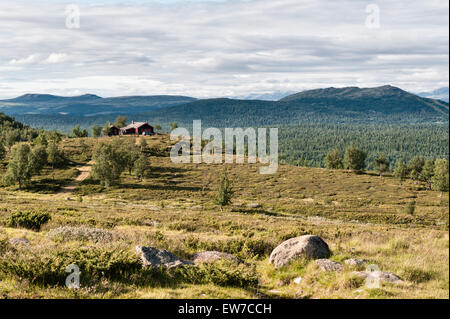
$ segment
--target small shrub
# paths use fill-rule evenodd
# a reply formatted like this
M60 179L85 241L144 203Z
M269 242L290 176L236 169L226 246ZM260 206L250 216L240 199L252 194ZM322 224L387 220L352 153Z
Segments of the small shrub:
M117 281L126 280L133 274L137 273L141 268L141 264L136 255L129 251L121 249L76 248L53 251L36 251L27 255L17 254L17 251L12 250L0 256L0 273L14 276L24 279L28 279L32 284L53 285L57 285L64 286L67 275L66 267L71 264L77 265L81 271L81 284L84 286L91 283L97 282L103 278Z
M410 266L411 267L406 267L402 272L402 278L415 283L420 283L425 282L431 280L434 276L434 272L432 271L428 271L417 268Z
M414 201L410 202L409 202L405 208L405 213L411 215L413 215L415 211L415 208L416 202Z
M42 225L46 223L51 219L51 215L47 212L27 211L24 212L16 212L12 214L7 222L7 227L21 227L33 230L39 231Z
M81 184L77 185L73 193L75 195L84 196L92 194L101 193L104 189L104 187L100 185L86 184L82 183L84 184Z
M371 289L367 289L367 297L370 298L386 298L394 295L390 292L380 288L373 288Z
M173 270L176 274L180 281L195 284L214 284L220 286L244 287L254 287L258 285L258 277L254 267L250 267L243 264L236 266L233 262L227 261L221 261L214 263L205 263L195 267L180 267Z

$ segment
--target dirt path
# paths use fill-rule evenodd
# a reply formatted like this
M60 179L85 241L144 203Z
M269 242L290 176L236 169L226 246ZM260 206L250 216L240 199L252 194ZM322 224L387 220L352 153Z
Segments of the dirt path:
M62 195L67 194L73 192L77 185L81 182L88 178L91 172L92 168L93 161L89 161L87 166L78 167L77 170L81 172L80 173L76 178L75 180L70 183L66 186L62 187L60 192L56 194L58 195Z

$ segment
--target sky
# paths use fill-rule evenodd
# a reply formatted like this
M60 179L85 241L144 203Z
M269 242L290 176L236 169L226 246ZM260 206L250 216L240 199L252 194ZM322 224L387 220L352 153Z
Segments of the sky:
M449 85L449 2L445 0L401 0L397 1L331 0L167 0L101 1L73 0L69 1L47 0L1 0L0 5L0 98L9 98L28 93L44 93L71 96L89 93L105 96L172 94L202 98L213 97L244 97L252 95L302 91L315 88L352 86L371 87L390 84L412 92L430 91Z

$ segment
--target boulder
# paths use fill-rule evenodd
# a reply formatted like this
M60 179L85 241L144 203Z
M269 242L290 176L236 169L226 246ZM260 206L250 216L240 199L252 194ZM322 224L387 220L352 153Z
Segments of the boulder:
M141 260L144 267L158 267L171 268L176 267L182 265L191 265L194 263L187 261L182 260L172 253L166 250L160 250L154 247L136 246L136 252L140 257Z
M326 271L342 271L343 269L342 263L341 265L340 263L327 259L319 259L315 260L316 265L318 265L321 270Z
M299 258L317 259L324 258L328 258L330 255L330 251L328 246L320 237L313 235L304 235L296 238L292 238L282 243L273 250L270 256L269 262L273 264L276 268L282 267Z
M366 259L360 259L351 258L349 259L344 260L344 261L345 264L355 266L359 266L363 265L368 262L367 261Z
M205 252L200 252L193 255L192 259L191 259L194 264L206 263L210 263L215 262L221 260L227 260L232 261L238 263L242 262L237 258L234 255L222 252L216 251L203 251Z
M375 271L356 271L352 273L353 275L361 278L366 279L370 276L371 280L379 280L380 282L395 283L401 283L403 282L400 277L394 274L389 272Z
M246 207L251 208L255 208L253 209L257 208L260 208L261 206L261 204L257 203L250 203L246 205L248 206Z
M9 244L14 245L29 245L30 243L30 241L24 238L12 238L8 240Z

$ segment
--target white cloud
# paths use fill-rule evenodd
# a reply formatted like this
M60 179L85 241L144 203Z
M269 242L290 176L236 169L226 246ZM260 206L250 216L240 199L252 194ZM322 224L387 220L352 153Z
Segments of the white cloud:
M372 86L390 83L411 91L429 90L448 85L449 46L448 37L448 1L395 1L379 0L381 28L369 29L365 27L367 1L342 0L334 1L293 0L153 1L78 1L81 10L80 29L66 29L65 24L65 2L56 0L26 1L5 0L0 3L0 97L9 97L33 91L37 92L67 94L87 91L104 96L132 94L181 94L201 97L228 96L241 96L262 92L292 91L327 86Z
M61 53L52 53L43 61L41 62L44 64L54 64L61 63L67 60L68 58L67 54Z
M36 55L32 54L34 55L30 55L24 58L14 59L10 60L9 63L11 65L26 65L36 63L38 59Z

